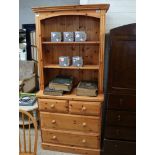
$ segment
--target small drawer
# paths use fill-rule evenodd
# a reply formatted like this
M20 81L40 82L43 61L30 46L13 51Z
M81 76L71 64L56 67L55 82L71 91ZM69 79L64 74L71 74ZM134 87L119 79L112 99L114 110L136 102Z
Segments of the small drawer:
M110 109L113 110L113 109L116 110L122 110L135 111L136 109L136 96L128 95L109 95L108 106L109 111Z
M136 113L134 112L120 111L108 110L107 113L106 120L107 126L122 126L131 127L135 127L136 125Z
M111 139L124 140L136 140L136 128L134 127L135 128L129 127L121 127L107 126L105 130L105 136L107 139Z
M111 140L104 140L104 154L107 155L136 155L136 143L134 142L123 141Z
M101 102L91 102L75 101L69 101L69 113L76 114L86 115L90 115L99 116L100 115L101 107Z
M37 100L39 101L39 109L40 111L44 111L57 112L68 113L68 108L69 110L68 105L68 101L66 100L60 100L46 99L41 99Z
M90 132L99 133L100 131L100 124L101 126L100 119L98 117L92 116L84 116L78 115L62 114L52 113L44 112L40 112L41 124L41 128L49 129L66 130L82 131L86 132Z
M69 145L73 147L76 146L91 148L97 149L100 146L99 137L97 134L84 134L64 131L52 130L50 130L42 129L42 139L44 143L51 143L56 144Z

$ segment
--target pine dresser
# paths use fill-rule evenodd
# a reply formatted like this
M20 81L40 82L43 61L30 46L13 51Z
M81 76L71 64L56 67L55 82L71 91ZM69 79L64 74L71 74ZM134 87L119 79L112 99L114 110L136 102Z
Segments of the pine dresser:
M109 4L98 4L94 5L82 5L68 6L46 7L42 7L32 8L33 12L35 12L36 22L36 32L39 61L40 90L37 95L39 104L39 109L41 125L42 147L44 149L56 151L76 153L76 154L95 155L100 155L101 151L101 131L102 111L104 100L103 86L104 72L104 65L105 25L106 13L109 8ZM52 96L43 94L44 89L48 84L51 79L60 74L66 76L71 76L74 78L73 89L70 94L65 94L62 96ZM69 32L81 31L85 31L87 35L87 40L83 42L51 42L50 38L51 36L51 32ZM77 96L75 92L78 84L81 80L98 81L98 93L97 97ZM58 65L59 56L67 56L72 57L77 55L82 57L85 64L81 67L76 67L72 66L62 67Z

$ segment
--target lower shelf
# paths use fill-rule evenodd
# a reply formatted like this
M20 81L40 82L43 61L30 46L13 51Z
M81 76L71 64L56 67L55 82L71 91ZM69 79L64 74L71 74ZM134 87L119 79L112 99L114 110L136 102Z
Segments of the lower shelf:
M46 150L50 150L54 151L65 152L78 154L87 155L100 155L100 150L98 149L91 149L78 147L74 147L65 145L59 145L48 143L42 143L42 148Z
M68 66L64 67L59 65L60 64L48 64L43 66L45 67L43 68L50 68L63 69L79 69L86 70L84 69L89 70L98 70L99 69L99 65L84 65L80 67L72 66Z

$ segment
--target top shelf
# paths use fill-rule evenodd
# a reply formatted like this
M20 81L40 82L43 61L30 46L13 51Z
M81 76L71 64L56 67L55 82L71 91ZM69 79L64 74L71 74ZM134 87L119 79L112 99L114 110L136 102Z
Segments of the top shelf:
M46 41L42 42L42 44L46 44L55 45L74 45L87 44L94 44L92 45L96 44L94 45L99 45L100 41L92 41L78 42L55 42Z

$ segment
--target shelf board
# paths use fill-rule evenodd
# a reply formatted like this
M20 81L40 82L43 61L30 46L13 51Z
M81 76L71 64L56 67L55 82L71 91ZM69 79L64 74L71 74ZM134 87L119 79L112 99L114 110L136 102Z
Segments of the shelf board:
M104 94L97 94L99 95L95 97L83 96L77 96L76 93L76 88L74 88L72 92L69 94L64 94L63 96L59 96L45 95L43 94L43 90L40 90L36 95L37 97L47 99L60 99L73 100L77 100L82 101L80 100L85 101L92 101L90 102L95 101L99 101L103 102L104 100Z
M74 45L87 44L93 44L97 45L101 42L99 41L92 41L78 42L55 42L45 41L41 43L43 44L56 45Z
M75 69L88 70L98 70L99 69L99 65L85 65L81 67L70 66L64 67L60 66L57 64L47 64L49 65L44 65L44 68L48 68L61 69Z

